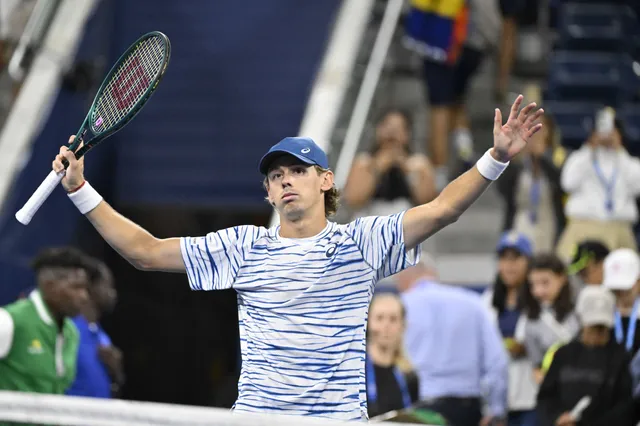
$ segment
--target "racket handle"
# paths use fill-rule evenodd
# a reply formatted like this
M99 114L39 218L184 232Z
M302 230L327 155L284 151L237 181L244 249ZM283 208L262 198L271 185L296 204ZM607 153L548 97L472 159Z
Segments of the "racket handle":
M35 214L53 191L61 181L65 175L66 169L58 173L52 170L25 204L15 215L17 220L24 225L28 225Z

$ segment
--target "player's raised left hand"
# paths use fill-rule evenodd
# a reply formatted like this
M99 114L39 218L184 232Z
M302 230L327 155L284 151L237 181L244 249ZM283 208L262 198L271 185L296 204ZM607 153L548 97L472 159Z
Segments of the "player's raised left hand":
M523 95L519 95L516 99L511 108L506 124L502 125L502 115L499 109L495 109L494 128L493 132L494 140L494 148L491 153L498 161L505 162L509 161L524 149L531 137L542 128L542 124L536 122L544 113L543 109L536 109L536 103L531 103L520 110L523 99Z

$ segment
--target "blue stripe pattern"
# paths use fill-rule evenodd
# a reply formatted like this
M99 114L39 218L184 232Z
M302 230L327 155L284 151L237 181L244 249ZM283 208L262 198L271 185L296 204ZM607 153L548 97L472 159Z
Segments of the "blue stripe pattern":
M324 230L313 238L289 239L278 236L279 226L269 229L252 226L238 226L196 238L186 237L181 239L181 249L191 288L195 290L233 289L237 290L242 360L238 399L234 407L235 411L264 412L322 417L340 420L362 420L367 418L365 379L365 338L368 309L376 281L397 272L419 260L419 249L407 253L404 244L402 226L403 212L392 216L362 218L345 225L329 222Z

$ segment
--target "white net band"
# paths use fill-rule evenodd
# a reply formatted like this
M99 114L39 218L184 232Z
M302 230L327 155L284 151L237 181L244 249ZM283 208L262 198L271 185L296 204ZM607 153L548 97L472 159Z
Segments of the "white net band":
M166 426L277 426L328 426L353 425L353 422L344 422L305 417L300 417L266 414L257 414L235 413L225 409L186 406L167 404L61 396L0 391L0 424L11 422L28 425L89 426L140 426L145 425Z

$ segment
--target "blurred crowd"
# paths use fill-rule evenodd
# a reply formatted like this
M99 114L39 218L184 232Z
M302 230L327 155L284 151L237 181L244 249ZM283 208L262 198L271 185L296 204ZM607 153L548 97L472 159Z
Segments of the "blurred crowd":
M92 258L71 247L45 249L34 259L32 265L36 278L36 286L17 301L0 309L0 389L27 392L58 394L102 398L117 396L120 387L124 382L123 357L121 351L113 345L109 337L100 325L100 318L114 307L117 297L111 272L103 262Z
M640 302L640 262L637 235L640 160L629 152L635 152L624 122L617 110L620 105L594 91L587 100L602 105L589 116L581 117L585 137L580 146L569 146L553 110L544 115L543 128L528 144L527 152L515 160L495 185L504 203L503 233L496 248L497 269L494 283L481 294L439 281L436 263L427 255L419 265L392 277L392 286L378 289L369 312L367 389L371 417L408 407L426 409L441 416L439 424L528 426L533 425L636 425L640 420L640 333L636 332ZM447 168L449 146L454 147L465 168L472 164L474 143L465 113L466 90L484 58L496 51L495 101L501 102L506 95L517 39L517 15L525 2L513 1L475 0L468 2L444 2L442 7L413 0L406 21L407 45L422 56L429 112L427 144L429 158L413 152L411 113L390 107L377 119L372 147L355 161L345 192L345 201L355 216L391 213L432 200L453 175ZM616 2L608 7L619 7L640 26L631 3ZM561 37L553 47L559 51L575 45ZM434 36L433 27L450 28L446 38ZM588 29L576 25L572 32L588 38ZM551 2L552 12L563 8L562 2ZM637 55L631 46L620 55ZM627 88L631 98L638 96L633 86ZM598 17L592 17L588 25L597 26ZM457 24L468 21L465 32Z
M436 262L427 253L418 265L391 277L391 285L376 291L369 312L366 367L368 405L370 418L411 407L430 412L429 422L457 426L636 425L640 420L640 332L636 331L640 306L640 261L636 232L640 186L640 160L632 155L624 123L615 104L602 101L605 106L594 112L588 134L579 147L568 148L554 112L544 115L544 127L528 144L527 152L513 162L495 185L504 203L503 232L495 249L496 264L495 281L481 294L440 281ZM421 55L426 96L429 105L427 155L415 150L413 113L394 106L383 110L375 120L375 133L369 148L354 160L342 201L354 217L393 214L432 200L455 174L448 169L450 145L464 167L471 167L475 158L474 137L464 106L469 85L485 59L496 52L495 102L501 102L506 98L516 49L517 21L523 2L518 0L484 0L428 2L415 0L406 17L407 46ZM0 389L114 398L124 382L123 355L100 326L100 317L114 307L117 294L107 265L72 248L45 249L33 262L37 286L17 302L0 309ZM427 28L445 28L435 37Z
M482 294L438 281L437 265L426 255L420 264L392 277L395 287L384 287L375 294L369 313L368 346L368 383L369 409L371 417L408 407L428 409L443 416L442 424L459 425L636 425L640 419L640 333L636 333L640 303L640 258L635 250L623 248L610 251L604 243L592 239L580 243L569 266L553 252L534 254L532 241L520 231L506 231L496 247L497 267L495 282Z

